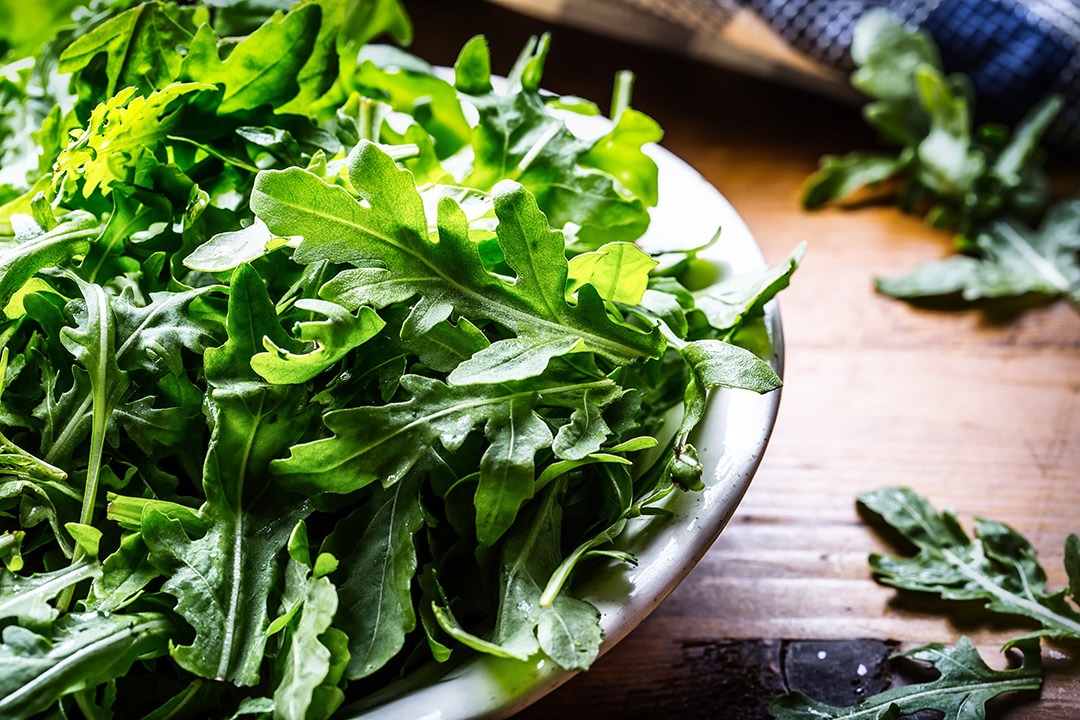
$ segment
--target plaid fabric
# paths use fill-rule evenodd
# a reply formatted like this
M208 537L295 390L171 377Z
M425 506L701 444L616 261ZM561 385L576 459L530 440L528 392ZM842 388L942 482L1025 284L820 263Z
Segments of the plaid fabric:
M1032 105L1050 93L1061 93L1066 105L1049 135L1075 148L1080 147L1080 0L493 0L524 12L680 52L736 69L843 97L855 97L846 80L853 67L849 52L854 24L867 9L884 8L906 23L923 27L937 40L947 72L965 72L973 81L982 116L1014 124Z

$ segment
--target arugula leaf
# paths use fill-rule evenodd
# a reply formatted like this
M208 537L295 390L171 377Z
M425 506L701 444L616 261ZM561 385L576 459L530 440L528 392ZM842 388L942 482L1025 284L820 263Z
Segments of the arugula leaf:
M384 101L394 110L412 117L417 125L423 128L422 140L430 143L436 157L440 159L450 157L468 143L472 132L454 87L436 75L434 68L421 60L394 47L368 45L360 51L356 61L358 66L350 78L356 89L364 96ZM383 134L373 129L370 139L374 140ZM362 103L361 111L371 106Z
M100 575L96 577L85 603L87 610L98 612L115 612L125 607L132 602L142 593L149 583L161 575L149 560L149 551L143 538L140 533L133 533L124 536L116 550L102 561Z
M286 584L286 601L293 603L287 612L274 625L284 620L288 625L285 651L279 658L280 680L274 692L273 700L275 716L294 720L305 720L309 715L314 695L321 689L336 690L336 680L331 680L329 688L325 684L331 672L332 651L322 639L329 632L339 605L338 592L317 563L312 566L306 528L301 522L294 530L289 542L290 559ZM325 554L318 559L325 562L333 558ZM273 625L267 634L275 632ZM327 699L321 702L326 708Z
M350 156L350 177L366 204L355 201L347 192L301 170L260 172L252 196L252 208L275 234L304 237L294 256L301 263L321 261L363 264L376 256L385 267L343 271L322 290L322 297L351 308L367 302L377 308L421 294L422 300L413 311L414 323L445 320L452 309L496 320L518 334L518 338L495 343L458 367L449 379L456 384L504 381L532 376L542 371L551 358L576 350L593 350L620 362L659 356L663 344L658 332L645 333L611 320L594 290L583 286L573 307L565 302L567 267L561 235L550 230L534 199L518 185L500 185L495 194L499 239L507 262L519 275L512 285L487 272L469 238L461 208L448 197L439 202L439 243L429 241L422 202L409 172L396 169L391 158L371 143L362 142ZM302 206L297 197L308 198Z
M1011 528L995 521L976 519L977 539L968 538L952 511L936 512L926 499L905 488L884 488L860 495L858 501L913 543L920 551L912 558L899 558L871 555L870 564L880 581L899 588L932 593L948 600L982 600L990 611L1031 618L1044 627L1037 634L1057 638L1080 638L1080 613L1066 601L1067 591L1048 592L1045 572L1038 563L1032 546ZM1074 562L1076 553L1066 555Z
M197 26L206 22L206 8L183 8L173 4L150 2L135 6L108 19L68 45L60 55L58 69L62 73L72 73L84 70L99 54L105 54L107 82L105 95L114 95L118 89L130 86L135 87L137 92L147 94L162 88L179 77L183 56L175 49L190 46Z
M53 185L55 189L82 179L82 195L88 198L96 189L107 195L115 182L126 182L139 155L174 132L182 121L178 106L193 94L214 90L214 86L202 83L174 83L145 97L137 95L134 87L125 88L95 108L86 127L73 142L60 153L54 170Z
M78 285L84 300L74 304L75 327L65 327L60 334L61 342L85 369L90 385L89 401L91 445L79 522L84 525L92 524L97 498L107 429L117 405L130 384L129 376L116 363L116 323L109 297L101 286L80 281ZM76 548L75 561L82 556ZM63 605L67 604L66 599L61 601Z
M268 352L257 354L251 358L251 367L262 377L272 384L301 384L313 378L343 358L347 354L372 338L385 326L385 322L369 307L361 307L356 317L335 303L311 299L300 299L295 304L296 309L323 315L327 320L296 323L298 339L303 342L314 343L315 347L312 351L302 354L291 353L278 346L268 337L263 340Z
M614 129L607 135L591 143L578 138L549 109L538 88L550 43L549 35L530 40L511 73L506 94L494 93L490 80L490 63L485 42L476 39L466 46L457 64L458 89L478 111L479 119L472 133L473 167L462 184L489 191L504 178L518 181L536 196L537 203L555 229L573 223L581 227L578 238L594 246L610 240L632 241L645 232L649 221L647 207L656 203L656 165L640 151L642 144L659 140L659 129L652 120L634 110L621 114Z
M168 642L175 632L173 625L165 616L155 613L134 613L123 615L88 614L82 615L69 614L55 622L50 634L42 635L19 626L7 626L0 636L0 664L6 669L0 678L0 717L26 717L46 709L63 695L98 685L106 681L123 675L136 660L159 657L167 651Z
M568 261L568 293L572 293L583 284L591 284L603 300L634 305L640 303L648 284L650 271L659 263L631 243L616 242L604 245L594 251L578 254Z
M254 223L240 230L226 232L216 235L200 246L183 260L185 266L194 270L210 273L230 271L244 263L250 263L266 255L275 239L261 220L256 219Z
M59 612L47 603L66 589L84 581L101 576L101 569L94 558L85 557L67 568L45 573L38 574L28 577L22 577L12 572L0 572L0 619L13 618L23 622L28 621L42 623L54 620Z
M974 126L970 82L962 75L945 76L934 41L924 31L910 30L883 11L867 13L856 26L851 54L858 65L851 83L874 99L864 107L864 115L888 143L902 146L898 156L856 152L843 157L827 156L804 187L802 201L807 210L849 199L864 188L894 177L899 179L898 202L906 211L928 206L927 220L932 226L957 229L956 246L965 254L917 267L913 272L895 279L878 279L876 289L892 297L911 299L960 294L965 301L1036 294L1049 298L1067 297L1076 302L1080 286L1078 249L1068 218L1076 213L1073 200L1052 207L1040 232L1028 227L1048 210L1049 199L1039 143L1063 107L1062 98L1052 95L1032 109L1012 132L995 125Z
M356 48L385 33L389 34L401 44L407 45L413 36L411 22L398 0L371 0L367 2L348 2L344 0L309 0L309 4L318 6L322 14L319 32L314 42L311 54L296 74L299 93L276 112L304 114L329 91L339 77L339 58L354 52Z
M182 77L199 84L218 84L223 86L222 100L217 110L219 114L228 114L265 105L278 106L296 96L299 91L296 75L307 61L318 33L321 15L318 5L304 2L286 14L276 14L249 36L231 48L224 62L220 57L220 42L209 25L202 25L196 33L182 67Z
M303 391L293 386L274 386L263 383L250 367L250 361L265 335L287 343L259 275L247 265L239 267L230 286L227 343L205 352L206 378L211 387L209 402L214 426L202 476L206 500L198 515L208 528L202 538L190 538L179 522L150 507L144 512L142 530L154 563L170 576L162 589L177 598L176 610L196 629L195 643L170 650L179 665L199 675L251 686L257 682L266 639L263 632L269 623L267 604L276 572L275 557L284 546L299 517L309 512L304 502L288 504L287 498L267 493L269 461L298 439L307 423Z
M754 272L733 276L693 294L695 307L702 312L710 325L717 330L735 330L747 319L761 314L766 304L789 285L791 278L805 254L806 244L802 243L784 261L773 267Z
M1039 230L1031 230L1018 222L1000 221L992 224L975 238L974 244L981 257L960 256L919 266L908 274L897 278L876 280L876 287L885 294L900 298L917 298L941 296L959 293L966 300L1015 296L1034 293L1050 297L1064 296L1080 306L1080 199L1059 203L1051 210Z
M909 716L924 710L937 711L946 720L981 720L986 717L985 703L995 697L1006 692L1039 690L1042 685L1041 659L1037 640L1023 640L1016 645L1023 653L1023 664L1017 668L1001 671L992 670L982 660L969 638L963 636L954 647L933 644L900 654L900 656L932 664L941 676L930 682L898 687L876 695L852 707L836 707L813 700L799 691L776 698L769 706L769 714L778 720L802 720L809 717L824 719L869 718L885 720Z
M588 667L598 654L603 633L599 626L599 612L589 604L561 593L548 605L541 605L541 597L548 578L555 572L560 556L559 539L563 515L559 506L562 489L557 482L546 491L542 502L526 522L517 526L504 542L501 562L499 607L491 640L485 640L464 630L458 623L450 609L436 604L433 608L438 623L451 637L472 649L499 657L527 660L541 650L567 670Z
M490 446L482 455L476 502L478 540L489 545L506 530L522 502L532 496L535 482L534 454L552 444L552 432L534 412L539 405L575 406L589 397L600 406L614 399L615 384L608 380L583 379L571 380L558 376L540 378L521 385L450 386L421 376L405 375L400 384L410 397L409 401L380 406L331 411L323 419L334 436L292 447L288 458L272 462L271 470L287 488L310 491L351 492L380 479L385 485L396 482L411 470L436 440L449 450L458 449L475 426L483 423Z
M64 557L70 558L74 551L71 541L63 527L57 507L57 503L50 491L64 486L48 485L40 481L20 479L8 479L0 483L0 500L18 499L19 511L19 523L24 530L30 530L44 522L50 527L56 546ZM23 569L11 567L12 571ZM21 556L18 562L22 565Z
M881 154L864 152L854 152L843 156L826 155L821 158L820 167L806 182L802 190L801 201L804 208L809 210L818 209L832 202L842 202L852 197L864 188L877 185L891 178L904 169L907 162L905 158Z
M37 273L43 269L56 267L75 257L85 255L90 247L90 242L101 234L102 230L95 217L88 213L77 211L67 216L54 227L46 231L35 225L35 234L24 241L0 250L0 307L7 307L17 292Z
M348 635L350 656L345 676L351 680L366 677L382 667L402 649L407 634L416 628L416 620L410 587L417 567L413 537L423 523L419 499L419 474L413 473L391 487L377 493L353 513L341 521L328 540L327 547L341 556L338 572L342 578L339 595L342 605L334 624ZM357 539L356 528L364 528Z

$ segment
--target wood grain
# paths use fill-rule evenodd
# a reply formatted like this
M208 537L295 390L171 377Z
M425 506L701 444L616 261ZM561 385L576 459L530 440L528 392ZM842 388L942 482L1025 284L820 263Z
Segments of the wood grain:
M626 67L638 73L634 105L657 118L667 131L664 145L702 172L739 209L770 260L780 260L797 242L809 241L808 257L781 302L787 345L786 383L780 415L766 458L734 520L699 566L656 612L590 670L525 712L521 718L572 717L610 718L679 717L742 718L716 679L733 671L722 663L724 641L874 638L912 644L971 635L991 662L1003 665L999 644L1024 626L995 623L970 606L951 609L877 585L864 561L868 552L893 550L856 513L854 494L891 483L911 486L943 506L1008 522L1033 541L1055 586L1065 583L1061 549L1068 532L1080 529L1080 314L1063 302L1034 308L984 304L975 308L917 307L875 295L871 280L949 254L949 238L884 205L807 214L797 207L798 188L823 154L873 146L873 138L852 108L673 57L518 16L481 2L410 3L417 27L416 52L436 63L451 64L460 45L475 32L488 34L497 71L505 71L528 35L552 29L554 40L544 85L557 92L604 100L615 72ZM1052 720L1080 717L1080 676L1076 646L1044 649L1049 675L1040 701L999 705L994 716L1011 720ZM1080 184L1080 175L1058 158L1057 183L1070 190Z

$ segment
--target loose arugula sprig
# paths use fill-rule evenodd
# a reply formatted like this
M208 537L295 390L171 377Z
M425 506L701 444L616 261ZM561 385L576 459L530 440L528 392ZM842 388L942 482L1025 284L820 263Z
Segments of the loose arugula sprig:
M813 700L799 691L775 699L768 708L775 718L895 718L926 710L938 711L951 720L984 719L986 701L1004 692L1040 689L1042 682L1039 637L1061 640L1080 640L1080 613L1066 598L1080 598L1080 537L1071 533L1066 541L1064 562L1070 586L1052 593L1047 590L1047 578L1030 543L1010 527L996 521L975 518L976 538L969 537L952 511L937 512L925 498L906 488L888 487L858 495L858 503L916 546L918 553L910 557L869 556L870 565L879 581L901 589L933 594L945 600L983 601L991 612L1028 618L1043 628L1008 641L1005 648L1019 648L1024 656L1020 667L998 672L987 667L968 638L962 637L952 649L936 644L897 655L933 664L941 676L928 683L900 686L883 692L850 707L834 707Z
M1034 226L1046 212L1050 201L1039 141L1063 106L1059 97L1050 97L1031 110L1013 131L994 123L973 127L974 100L968 78L959 74L945 76L935 44L926 32L908 29L885 12L871 12L858 21L853 38L852 56L858 67L850 80L854 86L872 99L863 109L863 116L887 143L902 148L897 155L861 152L822 158L820 170L807 180L802 197L804 208L814 209L830 203L842 203L865 188L893 180L898 181L897 202L906 212L929 207L926 217L931 226L956 230L955 244L962 254L944 261L924 264L903 277L877 280L876 289L889 296L910 299L960 294L966 301L1033 294L1047 298L1063 297L1080 306L1080 202L1073 200L1054 205L1037 231Z
M885 488L860 495L857 501L918 547L919 553L909 559L871 555L869 564L880 581L899 588L935 594L946 600L983 600L990 611L1029 618L1042 625L1043 629L1031 634L1056 639L1080 639L1080 614L1066 599L1080 597L1080 539L1073 533L1065 542L1065 566L1069 579L1069 588L1048 593L1046 573L1037 561L1034 549L1028 541L1007 525L982 518L975 518L976 539L969 538L951 511L936 512L926 499L905 488Z
M368 42L381 34L407 43L412 27L397 0L309 0L273 14L241 1L200 5L98 0L44 36L52 38L25 58L36 40L6 34L0 98L0 666L0 717L24 717L47 709L68 716L228 717L327 718L349 698L361 698L425 661L448 662L468 649L523 661L542 653L566 669L588 668L603 640L597 609L574 594L574 572L594 559L635 561L611 545L636 517L664 512L658 504L672 491L703 485L692 437L710 388L769 391L780 385L763 341L764 305L788 284L802 250L776 268L692 289L680 280L699 262L696 249L652 257L635 245L659 196L657 168L642 146L661 137L656 123L630 106L628 75L619 78L611 123L597 138L574 134L565 119L596 110L540 91L549 38L531 40L504 82L493 79L485 40L468 42L449 78L400 49Z
M987 701L1003 693L1039 690L1042 684L1042 666L1038 641L1034 639L1021 640L1015 645L1023 652L1023 663L1018 667L1001 671L991 669L984 662L969 638L963 636L953 648L933 643L895 656L932 665L941 675L929 682L896 687L873 696L853 706L839 707L816 701L801 692L794 692L775 698L768 707L770 715L778 720L805 720L810 717L825 720L861 719L868 720L893 720L914 715L922 711L936 711L945 720L985 720Z

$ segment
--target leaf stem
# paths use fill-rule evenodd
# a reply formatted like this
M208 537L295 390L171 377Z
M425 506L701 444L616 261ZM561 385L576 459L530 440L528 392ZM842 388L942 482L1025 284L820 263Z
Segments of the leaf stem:
M616 122L623 113L630 107L635 79L635 75L632 71L626 70L617 72L614 86L611 104L611 119Z
M97 364L96 370L98 377L92 383L93 392L91 396L93 409L90 452L79 523L85 525L91 525L93 517L99 485L105 438L110 412L106 395L108 366L103 356ZM97 346L101 353L110 344L109 307L105 293L101 286L93 285L97 304L98 328ZM57 607L63 611L67 611L73 596L75 586L69 586L58 599ZM72 564L78 563L85 555L85 550L78 544L73 553ZM88 304L91 297L87 296Z
M93 689L76 692L73 696L75 701L86 720L109 720L109 716L95 703L92 696Z

